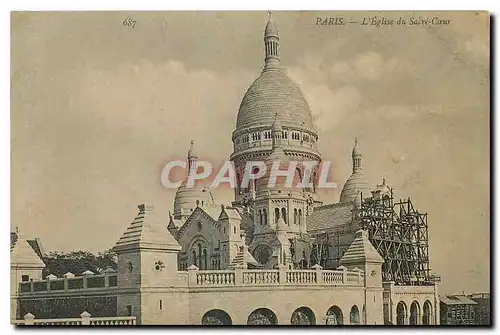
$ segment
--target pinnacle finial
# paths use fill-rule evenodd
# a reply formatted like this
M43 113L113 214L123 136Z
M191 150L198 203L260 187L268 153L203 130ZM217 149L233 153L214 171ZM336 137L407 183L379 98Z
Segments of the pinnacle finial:
M188 157L192 157L196 156L194 149L194 142L192 139L190 142L190 147L188 151Z
M281 127L280 116L277 110L275 113L273 124L273 126L272 124L273 130L281 131Z
M272 11L268 11L269 20L272 20L273 12Z
M357 146L358 142L358 140L356 136L355 138L355 146Z

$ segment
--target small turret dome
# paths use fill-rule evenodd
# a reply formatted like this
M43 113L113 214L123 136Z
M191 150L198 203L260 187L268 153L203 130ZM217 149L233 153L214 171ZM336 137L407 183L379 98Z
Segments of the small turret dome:
M352 158L353 172L344 185L340 197L340 202L342 203L353 202L357 196L360 192L364 195L371 195L371 188L369 184L365 179L363 172L362 163L362 155L358 145L358 141L359 140L355 139L355 144L352 150Z
M283 218L279 218L276 225L276 231L289 231L288 226L285 222Z
M355 142L355 144L352 150L352 154L353 158L355 156L362 156L361 152L358 146L358 141L356 137Z
M179 219L186 216L189 216L194 209L199 206L214 205L213 197L209 189L200 185L195 182L193 186L189 187L187 182L190 174L196 172L196 163L198 158L194 150L194 144L191 140L191 145L188 151L188 172L185 178L177 190L174 200L174 218Z
M194 141L192 139L191 141L191 145L189 150L188 151L188 159L193 158L198 158L198 157L195 151L194 145Z
M272 19L273 18L270 18L267 23L265 29L265 37L271 37L271 36L275 37L279 37L279 32L275 23Z

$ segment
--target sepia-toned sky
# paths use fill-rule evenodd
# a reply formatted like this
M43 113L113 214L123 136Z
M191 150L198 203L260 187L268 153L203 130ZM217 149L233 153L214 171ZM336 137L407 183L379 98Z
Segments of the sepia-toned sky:
M232 151L231 134L235 126L239 104L247 88L260 73L264 57L263 32L268 16L266 12L28 12L11 14L11 92L11 208L12 224L28 235L41 238L46 251L88 250L98 252L112 247L137 213L137 203L151 203L168 218L175 192L161 187L160 170L171 159L185 157L191 138L201 159L219 163L228 158ZM319 132L319 147L325 160L332 160L332 179L342 187L351 170L350 154L355 136L360 140L366 176L374 186L385 178L400 198L411 197L417 209L429 214L430 254L432 271L442 276L441 292L489 291L490 260L489 51L489 18L487 13L461 12L424 13L416 12L275 12L274 17L280 32L281 65L302 90L309 104ZM375 27L350 24L343 26L316 26L316 17L344 17L347 22L375 16L382 18L439 17L451 20L450 25L433 29L420 26ZM231 190L213 190L218 204L232 201ZM322 200L329 203L338 201L340 189L322 193ZM128 15L137 22L134 28L124 27L122 22Z

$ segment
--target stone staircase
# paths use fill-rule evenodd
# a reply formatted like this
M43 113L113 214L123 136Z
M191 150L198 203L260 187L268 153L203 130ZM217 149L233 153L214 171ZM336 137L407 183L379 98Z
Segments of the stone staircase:
M244 251L238 251L237 255L234 257L229 266L231 268L235 267L237 265L243 265L244 263Z

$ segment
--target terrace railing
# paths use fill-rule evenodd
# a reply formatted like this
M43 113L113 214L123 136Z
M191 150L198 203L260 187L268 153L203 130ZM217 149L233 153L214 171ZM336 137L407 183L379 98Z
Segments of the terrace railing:
M92 317L88 312L84 311L80 316L80 318L72 318L50 319L36 319L35 316L30 313L25 315L23 320L15 320L11 322L17 326L26 326L33 325L37 326L48 325L68 325L97 326L119 326L136 325L136 316L120 317Z
M104 271L104 273L96 275L90 272L88 272L76 277L70 273L68 273L62 278L58 278L52 275L47 276L45 280L34 280L22 282L19 283L18 295L24 295L38 292L65 291L79 290L86 289L113 288L117 286L117 276L115 271Z
M192 265L187 270L187 282L189 287L213 287L236 286L286 285L316 285L347 286L364 286L364 272L360 269L349 270L343 266L336 270L323 270L321 266L317 265L310 270L292 270L285 267L281 267L277 269L245 269L241 266L237 266L233 269L227 270L199 270L196 266Z

